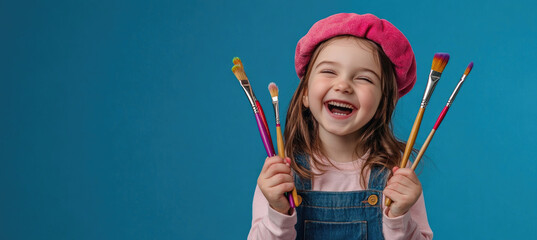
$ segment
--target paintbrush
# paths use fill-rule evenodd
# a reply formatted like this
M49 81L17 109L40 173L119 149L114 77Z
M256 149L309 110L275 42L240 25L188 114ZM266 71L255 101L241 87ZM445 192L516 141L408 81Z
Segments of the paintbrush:
M279 116L279 106L278 95L279 89L275 83L271 82L268 87L271 96L275 114L276 128L277 140L277 144L278 154L282 159L285 158L284 143L281 128ZM297 193L296 188L293 188L290 194L288 194L289 201L291 208L295 208L299 206L302 200L302 199Z
M415 170L426 150L434 135L440 124L443 120L459 91L466 78L472 69L473 67L473 62L471 62L468 66L465 71L453 92L448 101L446 105L440 114L434 126L420 150L418 154L411 167L412 170Z
M256 98L252 90L253 97L255 100L256 105L258 109L262 120L268 136L268 138L272 144L271 136L263 109L260 103ZM232 60L234 64L235 65L240 66L243 70L244 72L244 67L240 58L236 57ZM272 145L270 146L273 147ZM274 153L274 148L273 151Z
M420 127L421 121L427 105L434 90L437 84L440 79L442 73L449 60L449 54L445 53L436 53L434 56L432 65L428 80L420 108L411 131L409 138L407 142L402 161L401 160L400 168L405 168L408 160L413 148ZM385 206L390 206L392 199L386 198Z
M270 138L269 131L264 115L261 110L260 105L256 98L252 88L248 79L245 73L242 63L238 57L233 59L234 66L232 67L232 71L236 77L239 81L250 103L254 113L262 141L266 151L267 156L271 157L275 155L273 146Z

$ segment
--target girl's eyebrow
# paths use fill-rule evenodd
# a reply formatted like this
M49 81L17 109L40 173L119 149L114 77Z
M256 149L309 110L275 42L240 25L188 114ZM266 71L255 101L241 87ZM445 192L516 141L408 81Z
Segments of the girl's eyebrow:
M324 60L315 65L314 68L316 68L324 64L333 65L340 65L339 63L334 61ZM360 67L360 70L370 72L374 74L378 79L381 79L378 73L373 70L366 67Z
M340 65L336 62L327 60L323 60L325 61L322 61L316 64L315 67L316 68L320 66L321 65L326 64L331 65L329 64L336 65Z
M366 68L360 68L364 71L371 72L373 74L380 80L382 78L378 75L380 74L378 74L374 71L370 69Z

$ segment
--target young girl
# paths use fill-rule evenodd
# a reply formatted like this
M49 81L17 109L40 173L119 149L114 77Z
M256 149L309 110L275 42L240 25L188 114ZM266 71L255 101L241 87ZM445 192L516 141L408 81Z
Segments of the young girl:
M287 158L283 159L278 156L267 158L259 176L253 203L253 220L248 239L432 239L432 233L427 220L421 185L415 173L408 168L401 169L397 168L406 144L396 139L391 128L391 117L399 98L411 90L416 80L416 67L414 54L408 41L402 33L390 23L369 14L364 15L341 13L329 17L314 24L308 33L299 41L296 49L295 64L300 83L290 103L285 126L286 152ZM303 200L299 207L292 209L283 193L291 191L294 186ZM386 196L393 200L389 208L383 205Z

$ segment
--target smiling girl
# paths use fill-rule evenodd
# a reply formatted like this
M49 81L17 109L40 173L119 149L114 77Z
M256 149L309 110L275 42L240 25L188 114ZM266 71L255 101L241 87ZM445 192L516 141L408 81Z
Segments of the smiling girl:
M259 176L253 203L253 221L248 239L432 239L432 232L428 224L420 181L412 170L398 167L405 144L396 139L391 128L391 117L399 98L410 91L416 80L416 68L414 54L408 41L402 33L389 22L368 14L364 15L343 13L333 15L314 24L308 33L298 43L295 58L295 66L300 82L290 104L285 125L286 151L287 158L283 159L278 156L267 158ZM291 191L295 186L304 200L298 208L292 209L283 193ZM382 205L386 196L394 202L388 207Z

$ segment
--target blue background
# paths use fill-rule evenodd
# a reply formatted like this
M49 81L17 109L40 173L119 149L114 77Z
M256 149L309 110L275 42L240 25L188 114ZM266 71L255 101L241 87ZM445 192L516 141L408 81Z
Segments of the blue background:
M408 37L415 51L418 67L418 81L412 91L399 102L394 121L395 133L406 141L418 109L434 53L447 51L452 56L425 114L416 147L421 145L468 63L474 61L474 67L428 150L420 170L430 224L437 239L537 239L537 187L536 130L537 109L534 96L537 85L535 69L537 19L531 1L421 1L116 1L24 1L0 2L0 239L246 239L251 223L251 202L256 182L265 154L259 138L253 115L242 90L231 71L233 57L240 56L257 95L263 105L273 132L273 113L267 86L271 81L279 84L282 115L298 83L294 70L294 50L297 42L315 21L338 12L373 13L392 22Z

